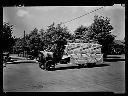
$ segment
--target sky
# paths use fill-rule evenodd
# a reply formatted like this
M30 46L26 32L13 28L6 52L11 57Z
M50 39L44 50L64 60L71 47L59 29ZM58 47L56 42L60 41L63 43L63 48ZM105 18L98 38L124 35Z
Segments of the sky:
M24 29L26 33L30 33L34 28L37 28L39 31L41 28L45 29L54 22L56 24L61 23L59 22L64 22L68 21L85 14L89 12L98 8L103 7L101 6L35 6L27 7L23 6L21 7L17 7L13 6L15 7L3 7L3 21L4 21L8 22L14 26L13 31L13 36L19 37L23 36L24 31ZM116 35L116 39L122 40L123 38L124 40L125 32L125 7L122 7L121 4L116 4L112 6L105 6L105 7L90 14L84 16L71 22L66 23L63 25L67 26L67 27L71 33L73 33L75 29L79 27L81 25L88 26L92 24L94 19L94 16L97 15L106 17L110 18L110 23L114 28L114 30L112 30L112 34Z

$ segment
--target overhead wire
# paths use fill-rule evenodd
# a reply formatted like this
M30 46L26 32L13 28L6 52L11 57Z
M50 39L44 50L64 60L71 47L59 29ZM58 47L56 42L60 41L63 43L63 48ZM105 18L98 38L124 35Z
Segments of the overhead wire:
M98 8L94 10L82 15L73 19L69 20L65 22L61 22L61 24L64 24L72 21L80 18L91 13L92 13L105 7L105 6Z

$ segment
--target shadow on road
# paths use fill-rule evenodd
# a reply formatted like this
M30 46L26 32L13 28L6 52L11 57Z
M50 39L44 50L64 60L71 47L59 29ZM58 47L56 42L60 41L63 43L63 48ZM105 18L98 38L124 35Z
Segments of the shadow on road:
M103 64L99 64L91 66L85 67L88 68L99 67L111 66L109 64L105 64L101 63Z
M116 62L121 61L125 61L125 59L114 59L104 58L104 61L109 62Z
M17 64L30 63L38 63L34 61L25 61L15 62L11 61L13 62L7 62L7 64Z
M64 67L52 68L48 71L50 71L63 70L71 69L75 69L88 68L100 67L111 66L108 64L97 64L99 65L86 66L70 66Z

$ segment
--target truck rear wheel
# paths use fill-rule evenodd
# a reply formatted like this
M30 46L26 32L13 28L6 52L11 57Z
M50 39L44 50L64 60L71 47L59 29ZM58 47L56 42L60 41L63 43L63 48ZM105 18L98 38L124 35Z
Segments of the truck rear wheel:
M39 62L39 67L42 69L44 69L44 67L43 63Z
M45 62L44 67L46 70L50 70L50 68L53 62L52 60L49 60Z

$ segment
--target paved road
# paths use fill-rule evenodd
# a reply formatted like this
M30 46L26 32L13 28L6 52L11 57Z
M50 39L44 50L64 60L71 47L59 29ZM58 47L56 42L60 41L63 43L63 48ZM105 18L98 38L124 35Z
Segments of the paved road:
M56 66L56 70L52 71L45 71L41 69L38 67L38 63L24 63L12 64L8 64L7 67L3 68L3 86L5 91L8 92L53 92L98 92L102 91L109 92L124 93L125 87L124 88L125 84L125 61L121 61L119 59L116 63L116 61L108 61L98 65L91 68L83 67L85 68L80 68L76 66L72 65L67 65L63 64L59 65Z

